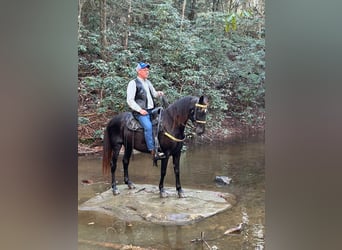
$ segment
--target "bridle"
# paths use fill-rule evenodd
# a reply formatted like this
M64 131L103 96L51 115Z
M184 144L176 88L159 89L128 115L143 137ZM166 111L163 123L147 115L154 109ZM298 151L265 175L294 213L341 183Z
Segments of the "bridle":
M206 124L206 120L200 120L197 116L198 112L197 114L199 107L201 110L201 111L206 113L207 111L207 106L209 105L205 104L201 104L197 103L196 102L195 107L193 121L197 123L204 124Z
M203 120L199 119L198 116L199 111L197 110L200 109L202 113L203 112L207 113L207 104L201 104L197 103L195 104L195 108L193 114L193 115L191 118L192 122L196 124L206 124L206 120L205 119ZM179 139L175 137L166 131L164 131L164 135L165 135L170 139L177 142L181 142L185 140L187 136L181 139ZM187 126L191 128L195 128L189 124L185 124L185 126ZM192 132L191 134L193 134Z
M196 103L195 106L194 111L193 109L192 116L191 115L190 119L192 122L192 124L187 123L186 126L190 128L191 129L195 129L197 124L206 124L206 122L205 118L203 119L198 118L199 110L202 112L206 113L207 111L208 104L202 104ZM189 134L194 134L193 132Z

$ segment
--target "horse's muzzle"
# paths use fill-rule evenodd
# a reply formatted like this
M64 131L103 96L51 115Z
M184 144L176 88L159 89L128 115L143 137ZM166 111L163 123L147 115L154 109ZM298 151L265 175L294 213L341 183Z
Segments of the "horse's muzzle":
M197 126L195 130L195 133L198 135L202 135L205 131L205 127L203 126Z

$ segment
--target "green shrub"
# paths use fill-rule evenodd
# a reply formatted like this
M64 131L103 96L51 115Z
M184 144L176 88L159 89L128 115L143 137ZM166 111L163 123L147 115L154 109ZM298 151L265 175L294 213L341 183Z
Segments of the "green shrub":
M95 24L98 22L98 14L93 14L93 24L90 23L92 13L88 13L88 25L81 28L81 33L79 43L79 66L80 72L87 72L79 78L81 89L79 93L92 102L91 108L101 114L109 110L121 112L129 109L126 103L126 88L129 81L136 77L135 66L138 61L146 61L151 64L150 79L157 90L163 90L170 103L185 95L208 95L210 102L208 126L220 126L220 122L228 117L234 117L251 125L260 121L265 108L265 57L264 20L247 11L241 14L217 12L197 13L194 19L190 21L186 18L182 20L181 11L174 6L173 1L148 1L132 1L131 21L127 27L127 2L123 1L108 1L109 18L107 27L108 47L102 49L99 40L100 36ZM130 35L128 39L128 48L124 47L125 34L129 31ZM115 22L113 20L126 20Z

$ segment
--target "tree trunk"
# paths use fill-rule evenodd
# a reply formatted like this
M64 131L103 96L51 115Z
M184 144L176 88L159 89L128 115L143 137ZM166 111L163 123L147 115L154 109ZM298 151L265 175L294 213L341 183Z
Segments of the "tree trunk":
M219 10L219 8L220 0L213 0L212 3L213 7L212 5L212 11L215 12Z
M196 6L197 2L196 0L192 0L191 3L189 16L189 20L194 20L196 15L196 10L197 4Z
M100 32L101 40L102 52L102 56L104 56L104 51L105 49L108 45L106 34L106 0L100 0Z
M180 27L182 31L182 27L185 13L186 4L186 0L183 0L182 14L181 21L181 27Z
M234 0L229 0L228 11L228 13L231 13L232 9L232 5L233 7L232 2Z
M131 18L132 9L131 6L131 0L129 0L129 6L127 20L127 27L125 32L125 36L124 47L126 49L128 49L128 44L130 33L129 28L130 30Z
M82 21L81 17L82 13L82 9L84 4L87 0L78 0L78 38L80 38L80 29L82 25Z

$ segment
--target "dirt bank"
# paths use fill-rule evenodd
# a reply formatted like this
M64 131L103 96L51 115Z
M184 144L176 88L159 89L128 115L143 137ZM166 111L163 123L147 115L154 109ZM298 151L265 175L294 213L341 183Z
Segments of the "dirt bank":
M113 114L103 114L99 115L95 113L88 113L81 116L83 117L87 117L89 120L88 124L78 126L78 137L79 141L78 146L78 155L82 156L83 155L102 154L102 141L101 136L103 129L106 125ZM211 128L206 130L205 134L201 137L200 142L203 143L219 141L224 141L239 137L251 135L264 132L265 127L263 122L256 126L252 126L244 124L233 118L229 118L224 121L219 128ZM185 141L185 144L191 142L189 141ZM98 135L97 137L93 135Z

